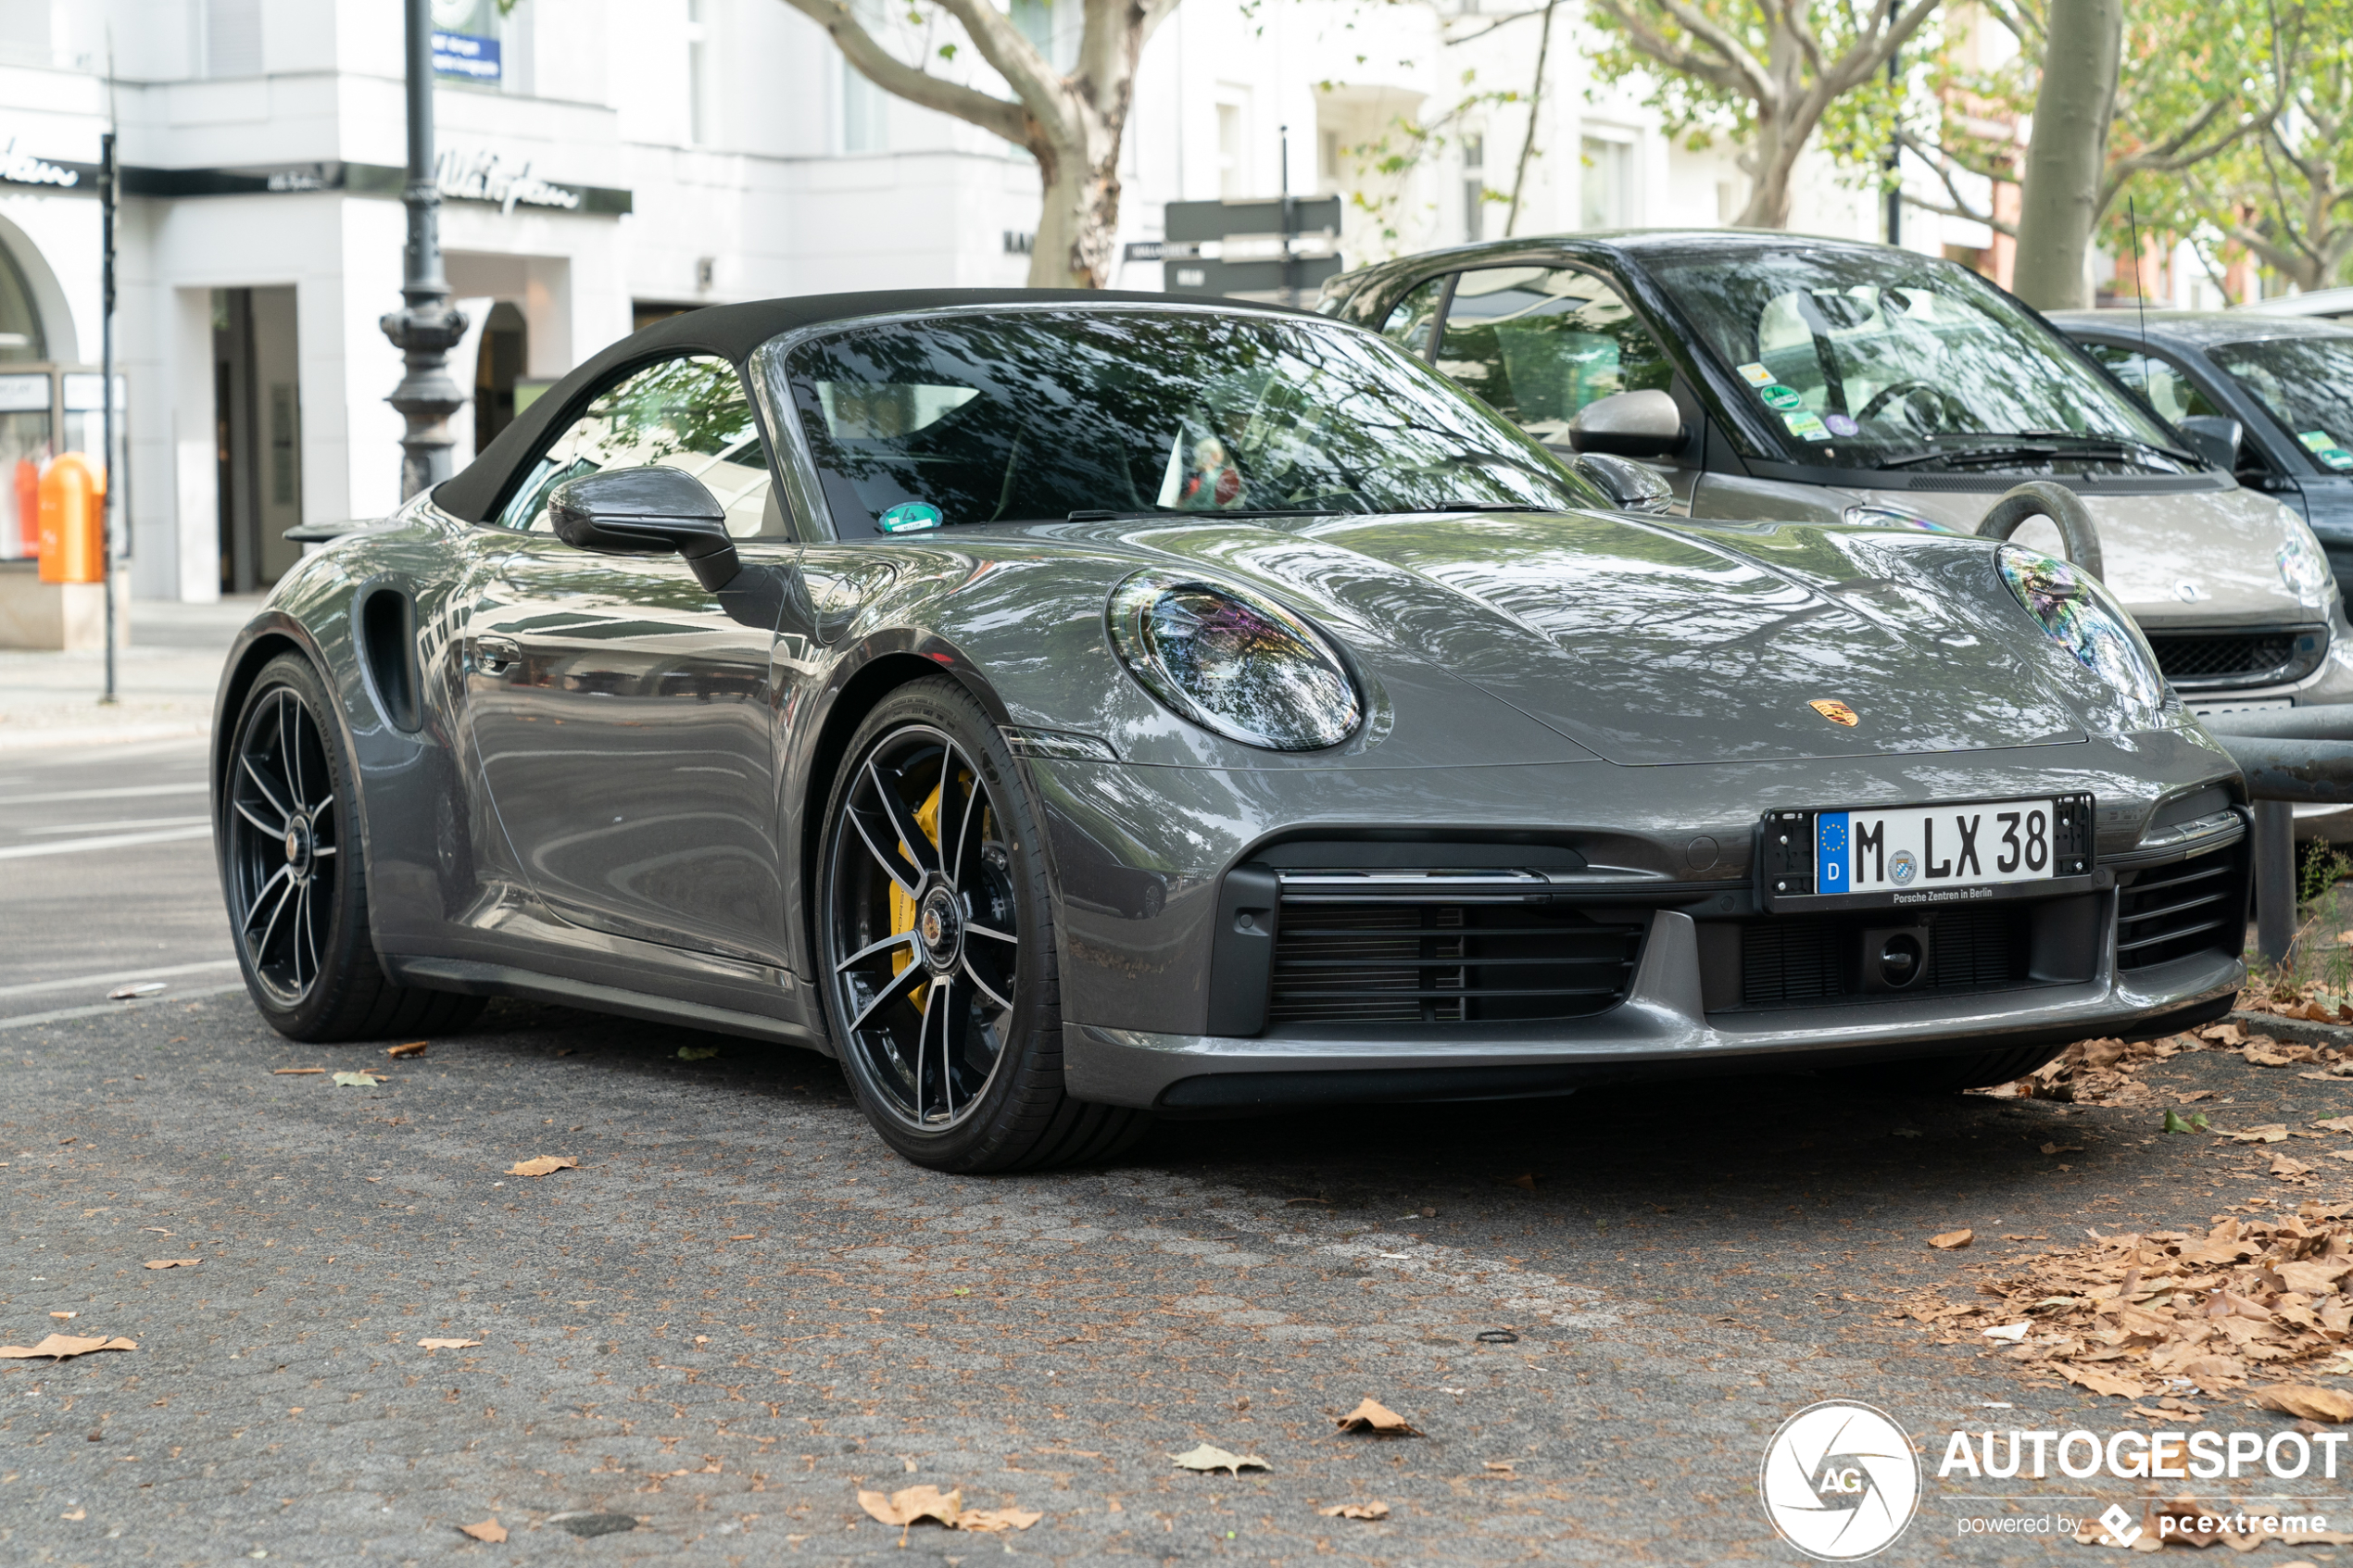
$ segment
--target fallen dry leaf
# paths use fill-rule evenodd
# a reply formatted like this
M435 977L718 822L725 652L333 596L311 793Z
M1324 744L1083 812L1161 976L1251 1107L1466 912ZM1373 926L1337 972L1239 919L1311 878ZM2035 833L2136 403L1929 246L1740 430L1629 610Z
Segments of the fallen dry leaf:
M79 1337L52 1333L33 1348L0 1347L0 1358L19 1359L45 1356L60 1361L91 1352L106 1350L135 1350L136 1342L121 1337Z
M2311 1125L2317 1128L2347 1134L2353 1134L2353 1114L2312 1122Z
M570 1156L557 1157L543 1156L518 1162L504 1173L530 1177L541 1177L559 1170L578 1168L578 1160Z
M2031 1322L2021 1321L2014 1323L1991 1326L1980 1330L1982 1336L1989 1338L2015 1343L2021 1343L2032 1327Z
M2243 1043L2246 1037L2237 1025L2227 1023L2216 1023L2203 1028L2196 1032L2203 1038L2223 1046L2235 1047Z
M1367 1396L1354 1410L1337 1419L1338 1429L1342 1432L1366 1431L1382 1436L1417 1436L1421 1435L1403 1418Z
M191 1267L198 1265L202 1260L194 1258L146 1261L143 1267L151 1270L161 1270L181 1267Z
M961 1530L982 1533L1000 1533L1007 1530L1026 1530L1042 1519L1042 1512L1014 1508L1000 1510L965 1510L960 1512L953 1527Z
M304 1075L323 1074L327 1070L322 1067L297 1067L273 1070L272 1075Z
M2055 1142L2048 1142L2041 1146L2040 1151L2043 1155L2049 1156L2064 1153L2085 1152L2083 1146L2064 1145Z
M1178 1466L1198 1472L1206 1472L1223 1469L1238 1476L1242 1467L1270 1469L1264 1458L1252 1455L1237 1455L1204 1442L1186 1453L1168 1456Z
M1483 1462L1483 1471L1501 1478L1516 1478L1516 1461L1488 1461Z
M364 1072L336 1072L331 1076L335 1086L357 1086L374 1087L388 1080L385 1074Z
M2208 1129L2218 1135L2225 1136L2241 1143L2276 1143L2284 1141L2290 1135L2284 1124L2272 1123L2247 1129L2235 1131L2220 1127L2211 1127Z
M476 1339L429 1337L418 1341L419 1347L430 1349L459 1348L478 1347L484 1342Z
M1537 1177L1530 1171L1513 1177L1499 1180L1499 1185L1510 1185L1531 1191L1535 1188Z
M60 1519L74 1522L80 1522L87 1518L86 1509L78 1508L72 1511L64 1512L59 1515Z
M509 1532L493 1517L482 1523L459 1526L460 1533L479 1541L494 1544L504 1543L509 1537Z
M2305 1385L2282 1385L2252 1390L2251 1401L2258 1406L2312 1420L2340 1424L2353 1418L2353 1396L2341 1390Z
M52 1311L48 1315L54 1319L62 1320L71 1320L78 1317L78 1311Z
M1330 1207L1330 1200L1318 1198L1293 1198L1286 1200L1286 1206L1319 1205Z
M1973 1241L1974 1234L1971 1229L1960 1229L1933 1236L1929 1240L1929 1245L1934 1248L1951 1250L1966 1248Z
M2185 1105L2194 1103L2199 1100L2213 1098L2215 1091L2209 1088L2185 1092L2177 1092L2173 1097L2178 1104Z
M2271 1160L2271 1174L2281 1179L2290 1179L2309 1174L2312 1169L2309 1165L2283 1154L2274 1154Z
M385 1048L385 1054L389 1057L398 1059L414 1057L422 1055L427 1050L429 1041L416 1041Z
M1390 1512L1389 1505L1381 1500L1364 1503L1342 1503L1318 1508L1317 1513L1324 1516L1361 1520L1378 1520L1387 1518Z
M737 1241L757 1239L756 1234L732 1235L724 1239L731 1241Z

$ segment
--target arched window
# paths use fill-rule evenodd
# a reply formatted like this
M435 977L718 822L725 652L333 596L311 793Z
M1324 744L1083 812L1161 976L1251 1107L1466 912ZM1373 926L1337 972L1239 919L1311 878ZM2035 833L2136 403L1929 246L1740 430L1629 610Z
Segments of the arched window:
M48 358L45 337L29 282L19 264L4 245L0 246L0 363L41 362Z

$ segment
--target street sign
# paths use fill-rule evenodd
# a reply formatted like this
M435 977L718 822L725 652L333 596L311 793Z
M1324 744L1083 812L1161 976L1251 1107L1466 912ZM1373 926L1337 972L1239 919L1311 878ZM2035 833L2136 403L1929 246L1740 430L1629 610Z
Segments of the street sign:
M1312 304L1320 283L1342 270L1340 245L1341 199L1336 196L1234 202L1217 201L1169 203L1165 209L1165 239L1157 245L1165 292L1304 305Z

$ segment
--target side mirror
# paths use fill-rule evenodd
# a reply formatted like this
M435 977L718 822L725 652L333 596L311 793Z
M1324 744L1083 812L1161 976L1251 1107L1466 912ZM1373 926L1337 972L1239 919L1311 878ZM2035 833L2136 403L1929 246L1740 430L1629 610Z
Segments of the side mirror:
M2224 416L2184 416L2177 425L2190 448L2213 466L2226 472L2235 471L2244 442L2244 428L2240 420Z
M726 529L724 509L700 481L679 470L658 464L597 471L560 483L549 495L549 512L555 533L569 546L605 554L681 554L705 589L717 593L741 571L741 561Z
M1615 394L1596 400L1579 411L1569 428L1569 443L1574 450L1631 458L1647 458L1669 455L1683 446L1685 439L1680 412L1673 398L1664 391L1647 390Z
M1666 478L1646 464L1603 453L1588 452L1563 457L1566 466L1602 492L1614 510L1655 514L1670 512L1675 505L1675 495Z

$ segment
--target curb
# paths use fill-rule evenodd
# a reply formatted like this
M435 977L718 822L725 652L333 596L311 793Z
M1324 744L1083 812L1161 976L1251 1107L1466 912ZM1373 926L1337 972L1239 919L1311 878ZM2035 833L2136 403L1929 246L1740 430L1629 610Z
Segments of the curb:
M2259 1033L2284 1042L2353 1050L2353 1026L2289 1019L2271 1013L2233 1010L2223 1021L2236 1025L2250 1035Z

